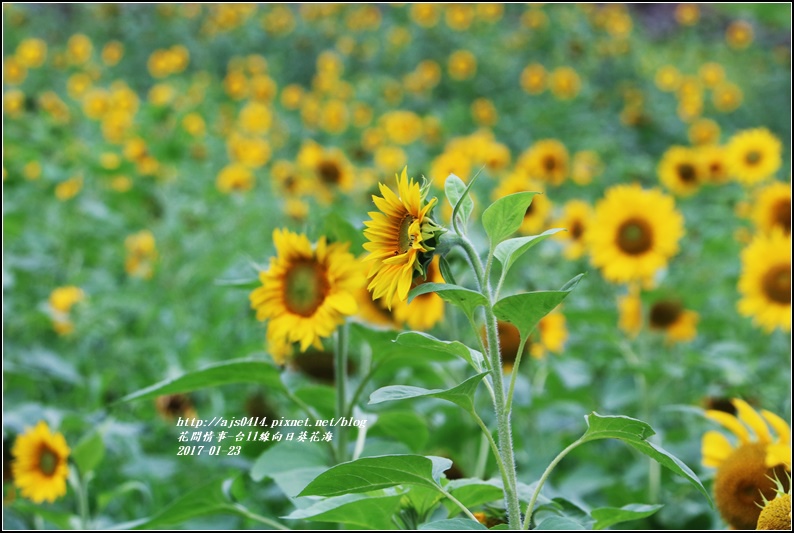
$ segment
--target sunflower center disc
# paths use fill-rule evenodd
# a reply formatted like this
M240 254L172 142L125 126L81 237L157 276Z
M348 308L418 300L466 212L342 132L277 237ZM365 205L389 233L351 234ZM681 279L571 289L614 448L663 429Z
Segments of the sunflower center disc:
M398 244L399 248L398 253L401 254L406 253L410 248L413 243L413 239L409 232L410 227L415 219L409 215L405 215L400 224L398 231Z
M584 227L580 220L575 220L571 226L570 230L572 239L578 241L581 237L584 231Z
M787 235L791 233L791 203L790 199L783 199L775 204L773 212L773 218L777 226L783 227Z
M682 307L680 303L672 301L662 301L653 305L650 311L650 325L652 328L665 329L676 322L682 311Z
M680 164L677 168L678 174L681 180L686 183L691 183L695 182L697 178L695 170L693 166L689 164Z
M285 305L289 311L302 316L308 317L313 315L323 302L328 290L328 283L322 267L315 262L306 260L294 264L286 275L285 280Z
M791 290L790 265L779 265L769 270L763 277L762 284L764 292L770 300L785 305L790 305L791 301Z
M651 229L646 221L638 219L630 219L623 223L618 230L618 234L617 243L621 250L630 255L638 255L644 253L650 249L652 245L652 233Z
M530 203L525 212L524 218L530 217L533 214L534 210L534 203Z
M550 156L546 156L543 161L543 165L544 169L548 172L550 172L554 171L557 165L556 166L556 161L554 157Z
M341 173L339 167L332 161L322 161L318 167L318 173L323 182L330 184L338 184L341 177Z
M49 448L45 446L42 449L39 456L39 470L46 476L52 476L54 473L58 464L58 455Z
M745 160L746 158L746 163L750 165L755 165L759 163L761 159L761 154L757 151L754 150L747 153Z

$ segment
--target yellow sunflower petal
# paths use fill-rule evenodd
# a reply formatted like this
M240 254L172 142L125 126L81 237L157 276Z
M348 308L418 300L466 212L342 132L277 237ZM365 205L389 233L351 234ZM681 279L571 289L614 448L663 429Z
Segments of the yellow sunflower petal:
M768 427L761 416L746 402L740 399L734 399L732 402L737 409L737 414L739 419L753 430L760 443L770 443L772 440Z
M704 466L709 467L718 468L726 458L730 456L734 449L729 440L721 433L717 431L708 431L703 435L702 444L702 454L703 458L702 462Z
M761 414L778 435L777 443L790 443L791 439L790 428L787 422L777 415L767 410L762 410Z
M750 442L750 435L748 430L737 418L730 414L723 411L713 410L706 410L705 416L719 423L738 437L743 444Z
M333 308L345 315L351 315L356 313L358 309L355 298L350 293L344 292L340 292L327 297L326 302Z
M792 452L790 444L769 444L766 449L766 454L765 463L767 467L772 468L779 465L784 464L789 471L791 470L791 460Z

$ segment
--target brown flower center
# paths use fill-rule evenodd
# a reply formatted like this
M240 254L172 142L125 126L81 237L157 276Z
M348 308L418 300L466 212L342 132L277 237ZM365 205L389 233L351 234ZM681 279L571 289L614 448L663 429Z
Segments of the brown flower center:
M651 307L649 321L651 328L658 329L666 329L672 325L677 321L683 310L682 306L679 302L671 301L662 301L656 303Z
M781 199L773 206L773 216L774 224L784 229L786 235L791 233L791 198L784 198L786 199Z
M324 268L314 260L308 259L302 259L295 262L289 269L285 277L284 305L291 312L306 317L311 317L324 301L329 289L329 285Z
M791 268L789 263L784 265L778 265L770 268L762 278L762 287L765 294L772 301L785 305L790 305L791 301Z
M791 520L791 495L786 493L778 496L766 504L760 514L756 530L790 530L792 525Z
M748 165L756 165L762 160L761 153L755 150L752 150L746 154L745 160Z
M335 185L340 183L341 177L341 170L334 161L324 160L317 166L317 171L323 183Z
M677 172L681 181L685 183L689 184L693 183L697 181L697 175L694 166L688 163L684 163L677 166Z
M570 233L573 240L578 241L582 236L584 232L584 227L583 223L579 220L575 220L572 224L570 229Z
M40 450L39 455L39 469L41 473L50 478L54 474L59 462L59 457L55 451L45 444Z
M550 155L546 155L543 160L543 166L546 172L550 173L554 171L557 166L557 162L555 157Z
M762 495L771 500L775 495L775 484L772 480L776 477L782 481L788 491L788 482L785 466L780 465L772 469L765 466L766 445L758 443L740 445L720 466L715 477L714 492L716 505L725 520L735 529L755 529L761 509L758 505L763 504Z
M524 218L527 218L532 216L534 212L535 205L534 203L530 203L525 212Z
M513 325L508 322L498 321L498 329L499 341L503 365L513 365L517 358L520 341L520 335L518 329ZM524 350L526 353L526 345Z
M653 242L653 236L652 229L646 220L636 218L632 218L624 222L618 230L617 239L617 246L624 252L630 255L639 255L644 253L651 249Z
M394 252L397 255L406 253L411 247L414 241L414 237L409 232L411 224L416 220L411 214L405 214L400 223L398 230L398 250Z

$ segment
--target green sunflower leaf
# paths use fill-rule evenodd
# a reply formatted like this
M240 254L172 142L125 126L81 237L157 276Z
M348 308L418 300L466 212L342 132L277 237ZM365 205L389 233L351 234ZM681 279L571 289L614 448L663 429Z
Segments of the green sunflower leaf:
M423 283L410 291L408 295L408 300L409 304L416 296L433 292L437 293L439 297L448 302L461 308L467 316L473 319L473 314L477 307L487 305L489 301L480 293L460 286L443 283Z
M570 280L560 291L539 291L520 294L506 297L498 301L494 306L493 310L496 317L501 320L509 322L516 326L522 338L526 338L541 319L560 304L576 286L585 274L581 274Z
M478 522L472 520L467 518L455 518L453 519L449 519L439 520L423 524L419 526L418 530L487 530L488 528Z
M393 487L399 485L417 485L442 490L438 483L441 474L452 466L452 461L442 457L411 455L383 455L385 456L368 457L337 465L325 471L308 484L298 496L325 496L329 497L366 492Z
M470 413L474 412L473 397L480 382L489 372L483 372L469 378L453 388L445 390L439 389L426 389L418 387L400 385L383 387L371 393L369 404L371 405L384 402L422 397L431 397L446 400L459 406Z
M520 227L534 196L539 193L533 192L518 192L498 199L485 210L482 215L482 224L489 238L491 250L494 250L497 245L515 233Z
M279 370L271 364L262 360L246 359L240 359L211 365L199 370L188 372L175 378L165 380L125 396L118 401L124 402L135 400L149 399L168 394L184 393L200 389L239 383L256 383L266 386L270 390L284 390Z
M680 460L659 446L647 440L651 436L655 434L654 430L645 422L624 416L601 416L594 412L585 417L588 425L588 429L579 441L584 442L608 438L619 439L638 451L646 455L687 480L693 485L711 502L708 492L691 469Z
M499 243L494 250L494 257L502 263L503 272L507 272L515 262L518 259L527 251L537 244L545 240L549 237L561 231L566 231L562 228L554 228L546 231L539 235L512 238Z
M607 528L619 523L646 518L656 513L663 505L630 504L619 508L607 507L596 509L591 512L591 515L596 521L592 529L599 530Z
M447 178L444 185L445 191L448 201L453 208L453 216L460 218L463 226L466 226L473 210L474 204L473 200L468 193L471 183L468 187L459 177L454 174L450 174Z
M72 451L72 457L80 472L84 475L94 470L104 457L105 451L105 446L102 436L99 431L94 431L79 441Z
M422 350L437 351L451 354L459 357L464 360L478 372L482 372L485 368L483 355L479 351L472 349L465 345L457 341L443 341L425 333L412 331L399 334L395 341L398 345Z
M552 516L541 521L533 530L585 530L586 528L581 524L571 519L564 517Z
M392 490L388 493L374 494L346 494L341 496L324 499L306 508L297 510L281 518L289 520L304 520L318 522L329 522L345 524L352 526L356 529L366 529L387 530L396 529L396 525L391 520L392 516L398 511L403 495Z

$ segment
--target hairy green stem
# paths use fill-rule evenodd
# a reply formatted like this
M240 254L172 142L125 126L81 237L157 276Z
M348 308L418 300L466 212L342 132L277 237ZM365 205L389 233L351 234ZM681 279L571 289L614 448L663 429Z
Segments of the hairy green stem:
M526 531L529 527L536 502L539 496L541 490L545 482L550 475L552 471L561 460L571 451L582 443L581 437L567 447L556 456L545 470L538 482L534 492L528 504L522 527Z
M474 418L482 430L482 434L487 440L493 453L502 478L505 483L508 478L508 473L507 473L499 451L499 447L493 438L490 431L481 418L474 412Z

